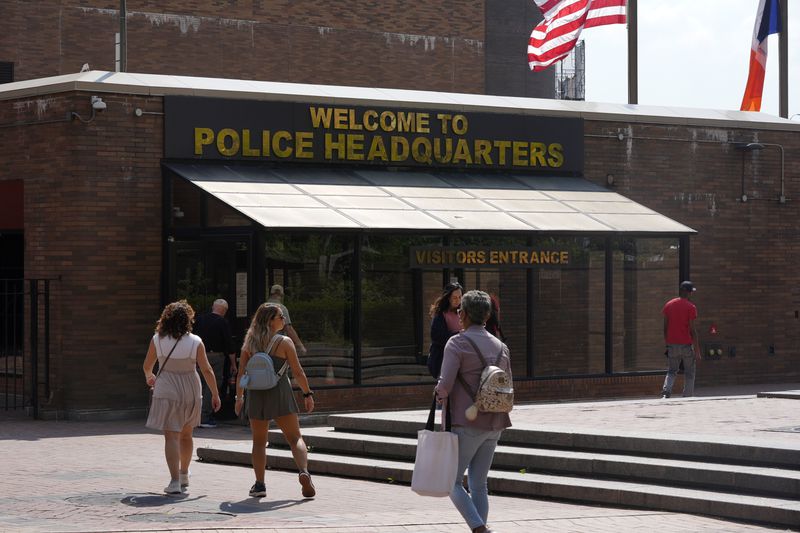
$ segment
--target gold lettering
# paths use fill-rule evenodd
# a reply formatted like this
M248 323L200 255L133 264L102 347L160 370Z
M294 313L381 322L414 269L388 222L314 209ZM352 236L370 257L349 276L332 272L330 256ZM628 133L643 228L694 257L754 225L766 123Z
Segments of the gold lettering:
M349 113L349 121L350 129L354 130L355 131L359 131L363 129L362 124L358 122L357 121L355 115L355 110L350 108Z
M336 108L334 111L334 129L348 129L347 118L347 110L342 108Z
M547 165L544 159L546 148L546 144L539 142L530 142L530 166L539 166L546 167ZM534 159L536 162L535 164Z
M485 264L486 260L486 252L483 250L481 250L477 252L477 259L480 264Z
M346 151L346 138L344 134L335 134L336 140L334 140L334 134L326 133L325 136L325 159L330 160L334 159L333 152L336 151L338 159L344 159Z
M520 251L519 254L519 261L522 265L522 263L527 263L528 261L528 252L526 251Z
M497 250L491 250L490 253L490 258L489 260L490 264L498 264L499 262L499 254Z
M429 117L430 118L428 113L416 113L416 119L417 117L416 126L416 132L421 133L430 133L429 121Z
M380 114L379 120L382 131L390 132L395 131L396 127L396 118L394 114L390 111L385 111Z
M377 120L378 115L377 111L373 110L367 110L363 116L364 128L368 131L374 131L378 129L378 125Z
M375 135L372 139L368 155L366 159L370 161L374 160L379 159L385 162L388 161L388 157L384 141L380 135Z
M449 122L451 119L451 114L444 114L440 113L436 115L437 119L441 121L441 133L446 135L449 131Z
M494 146L498 148L498 164L502 166L506 165L506 152L511 146L511 141L494 141Z
M234 156L239 152L240 144L240 139L238 134L234 129L226 128L220 131L217 137L217 147L220 154L227 156ZM227 147L226 139L231 139L231 146Z
M409 113L401 111L397 114L398 129L397 127L397 132L413 132L414 116L413 112Z
M284 130L275 132L273 136L272 141L272 151L277 157L284 158L291 157L293 150L291 143L292 139L292 134ZM281 144L285 141L285 145Z
M515 264L517 263L518 251L514 250L513 249L510 253L511 257L511 264Z
M195 155L203 155L203 146L209 145L213 142L214 138L214 133L212 129L208 128L194 128L194 135Z
M326 130L330 128L332 112L331 108L324 108L310 107L310 112L312 124L313 128L319 128L321 123Z
M260 156L261 151L257 148L253 149L250 145L250 129L243 129L242 134L242 155L251 157L254 156Z
M295 138L295 157L302 159L312 159L314 155L313 152L313 132L297 132Z
M527 143L520 141L515 141L512 143L513 161L512 165L517 166L527 166L527 152L526 154Z
M550 264L550 252L546 251L542 251L541 250L540 255L541 264Z
M561 262L562 264L566 264L569 263L569 252L567 251L562 251L561 253L560 251Z
M491 152L492 145L490 141L480 139L476 139L474 143L474 154L475 164L481 164L492 165Z
M501 264L505 264L508 263L509 259L509 255L508 251L503 250L498 252L499 261L497 261Z
M466 252L464 251L457 251L456 254L456 262L459 264L465 264L466 262Z
M533 264L537 264L539 263L539 259L538 254L536 251L531 251L530 258L530 263Z
M466 140L462 138L458 140L452 162L455 164L463 161L467 164L472 164L472 157Z
M459 114L453 115L452 124L452 132L458 135L462 135L466 133L468 128L468 122L466 116Z
M434 157L437 163L448 163L451 161L453 153L452 152L452 139L448 138L444 139L445 149L444 155L442 155L441 144L443 139L436 137L433 141L433 145Z
M363 149L364 150L364 134L347 134L347 159L351 161L362 161L364 157Z
M425 137L418 137L414 139L411 148L412 156L415 161L422 163L426 163L430 164L432 161L431 155L432 149L430 140Z
M399 136L393 136L390 138L391 158L392 162L404 161L408 159L409 151L409 145L406 138Z
M560 167L564 164L564 160L563 147L560 143L554 143L549 145L548 150L549 157L548 162L551 167Z
M270 130L262 130L262 153L264 157L270 157L271 153L270 144Z

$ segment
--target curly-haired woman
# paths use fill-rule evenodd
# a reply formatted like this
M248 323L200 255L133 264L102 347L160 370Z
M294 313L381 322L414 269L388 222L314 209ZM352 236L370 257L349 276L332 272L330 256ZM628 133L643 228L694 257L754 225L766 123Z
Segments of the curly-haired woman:
M207 358L205 348L200 338L191 333L195 310L184 300L166 305L156 325L155 332L151 340L143 366L146 382L153 390L153 397L146 425L147 428L163 431L165 440L165 456L171 479L164 491L169 494L181 493L189 484L189 466L193 453L192 429L200 423L202 401L201 384L196 368L200 368L211 390L213 411L219 410L221 404L212 367ZM157 360L160 370L158 376L152 373Z
M307 448L300 431L297 406L287 372L284 372L275 388L265 390L248 390L245 411L249 419L252 436L252 463L256 479L248 494L253 497L266 497L266 487L264 482L269 421L274 419L290 447L299 472L299 479L304 497L314 497L316 491L307 468ZM281 307L273 303L263 303L257 310L247 331L241 353L237 386L235 409L237 415L243 410L244 402L241 379L245 372L247 363L252 355L259 352L267 353L271 357L276 373L287 363L303 394L305 410L310 413L314 408L314 398L306 376L298 358L292 339L277 333L284 329L284 317Z

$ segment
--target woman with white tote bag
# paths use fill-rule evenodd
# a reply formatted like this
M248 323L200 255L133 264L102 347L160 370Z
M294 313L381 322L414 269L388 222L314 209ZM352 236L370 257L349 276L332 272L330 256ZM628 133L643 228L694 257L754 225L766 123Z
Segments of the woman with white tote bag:
M479 412L471 421L465 411L473 405L472 393L477 390L484 366L472 343L484 354L498 354L502 350L503 354L496 364L511 377L511 366L507 349L500 340L490 334L484 327L491 311L490 295L482 291L472 290L463 295L458 313L463 331L449 340L445 348L441 373L436 389L437 398L448 403L452 413L452 432L458 435L458 464L455 478L449 497L474 533L490 533L494 531L487 526L489 505L487 480L495 449L503 429L512 426L508 413ZM468 468L469 493L462 487L461 479ZM472 392L466 389L459 375Z

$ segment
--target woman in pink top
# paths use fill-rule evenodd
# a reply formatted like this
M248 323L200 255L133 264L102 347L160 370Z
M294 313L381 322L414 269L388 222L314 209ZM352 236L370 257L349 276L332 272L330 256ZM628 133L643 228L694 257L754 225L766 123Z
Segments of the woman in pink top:
M491 311L490 295L482 291L472 290L463 295L458 313L463 330L461 334L452 337L446 344L440 377L436 389L437 397L441 400L448 398L452 415L453 432L459 436L459 460L456 482L449 496L473 532L481 533L490 532L486 524L488 516L488 493L487 480L495 449L503 429L511 426L509 415L505 413L478 413L477 418L470 420L465 415L466 409L473 404L472 394L476 391L484 366L467 337L478 347L488 364L495 364L507 372L512 379L508 347L484 328ZM469 493L462 487L461 480L468 467ZM458 378L459 373L471 390L467 391Z

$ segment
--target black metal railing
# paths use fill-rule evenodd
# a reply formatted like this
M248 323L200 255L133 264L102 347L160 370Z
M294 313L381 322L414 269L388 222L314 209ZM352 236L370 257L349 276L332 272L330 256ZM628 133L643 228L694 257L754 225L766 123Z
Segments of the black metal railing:
M47 398L50 394L50 327L51 279L0 279L0 401L4 410L16 410L30 408L34 418L39 418L39 405L41 397Z

